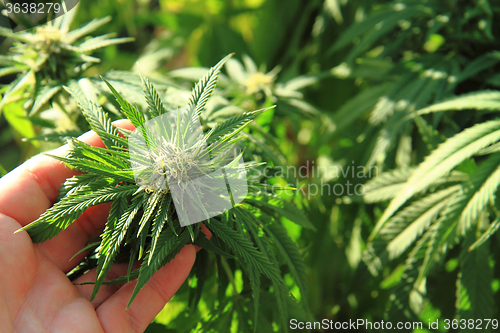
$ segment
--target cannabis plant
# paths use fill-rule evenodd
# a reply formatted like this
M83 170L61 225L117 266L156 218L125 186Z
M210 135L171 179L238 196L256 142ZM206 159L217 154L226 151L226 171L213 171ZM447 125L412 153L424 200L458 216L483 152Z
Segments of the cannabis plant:
M267 73L263 65L259 67L248 55L242 55L243 62L233 58L229 59L225 67L227 75L222 76L220 85L222 89L218 90L212 100L207 106L206 116L209 121L222 121L247 109L264 108L273 105L277 107L262 114L248 126L253 130L246 135L251 142L252 153L260 159L272 162L267 165L266 174L270 175L274 174L273 170L285 169L285 150L295 150L294 142L298 139L293 135L289 135L288 141L278 141L275 137L282 132L295 133L300 131L303 120L311 122L314 117L328 125L329 120L326 116L322 115L318 109L304 99L304 90L318 83L324 75L312 75L295 77L289 80L284 80L279 77L280 71L279 66ZM171 71L166 74L180 84L199 76L200 68L182 68ZM290 184L295 184L297 179L290 173L281 176Z
M110 17L96 19L77 29L71 30L70 27L79 8L74 8L67 13L46 24L30 29L33 31L14 33L6 28L0 28L0 35L14 39L14 46L10 49L8 54L0 58L0 63L3 67L0 71L0 76L4 76L9 74L20 73L16 79L6 88L0 107L0 111L6 103L21 99L27 99L26 106L30 114L35 114L51 99L63 90L63 85L67 85L73 80L78 80L89 67L101 61L90 54L94 51L107 46L128 42L134 40L130 38L113 38L113 34L108 34L83 40L90 33L110 21Z
M344 105L333 118L339 132L356 122L367 130L357 140L370 148L361 160L368 166L377 165L386 172L368 182L364 196L365 203L372 204L390 200L389 206L375 205L373 214L378 220L368 240L363 258L372 275L386 277L384 284L391 287L387 314L390 319L420 320L425 322L437 312L463 321L494 317L493 281L496 277L490 260L497 261L496 256L490 256L497 247L497 237L492 237L498 228L498 204L496 198L498 187L498 117L490 111L498 111L498 91L492 89L498 86L497 64L500 60L495 39L499 32L493 24L500 9L495 2L464 3L457 1L409 1L381 2L372 6L368 15L360 15L361 21L348 28L330 49L333 53L342 51L354 40L355 44L347 51L343 62L331 71L338 77L355 79L362 90L355 98ZM456 281L456 287L437 276L445 274ZM456 298L455 310L451 305Z
M292 113L297 113L301 116L318 116L319 112L315 107L305 101L301 90L314 84L318 83L321 76L299 76L286 81L279 80L278 75L280 71L280 67L276 67L267 73L263 67L259 68L252 58L247 55L243 55L243 64L238 60L232 58L228 60L226 67L227 77L224 77L222 85L225 88L221 95L228 99L231 99L231 103L244 108L248 107L252 108L276 104L280 106L280 112L282 116ZM201 69L197 68L184 68L171 71L167 74L174 79L191 79L197 75Z
M6 55L0 56L0 77L13 74L18 76L1 89L3 95L0 104L0 112L4 112L10 124L30 140L39 140L63 142L66 138L80 134L89 129L77 105L63 87L70 85L84 93L86 98L103 107L116 119L119 115L115 105L106 100L105 96L109 91L106 85L98 78L88 77L89 69L100 63L100 59L95 56L95 52L107 46L130 42L134 38L114 38L112 33L94 37L89 36L94 31L110 21L111 17L96 19L79 28L71 30L71 26L79 9L78 5L67 13L47 23L23 32L14 33L7 28L0 28L0 35L13 39L13 44ZM139 76L127 71L111 71L102 75L120 91L126 90L131 101L145 108ZM26 119L25 123L19 125L19 117ZM166 88L162 83L161 88Z
M227 322L216 320L221 317L229 318L230 323L237 314L239 331L247 331L250 321L255 329L270 330L272 321L278 321L286 331L289 290L282 277L280 262L285 263L288 271L305 299L305 270L301 255L281 224L281 218L285 217L305 227L314 228L303 212L292 203L266 193L266 184L249 180L248 193L245 199L246 171L257 165L253 162L242 164L240 153L234 151L234 145L245 137L240 134L251 121L266 110L246 112L215 124L204 132L197 131L197 124L214 90L223 64L229 59L229 55L212 68L195 86L185 110L166 110L157 89L144 77L143 86L148 107L145 114L123 98L113 86L103 78L121 108L121 113L136 127L134 132L115 127L106 113L72 86L66 88L77 102L90 126L101 138L105 147L95 147L73 138L68 141L69 151L66 156L54 158L83 173L67 180L61 187L58 202L38 219L23 229L28 231L33 241L39 243L55 237L66 228L88 208L106 202L112 202L106 225L99 239L90 243L82 251L89 250L85 260L68 275L72 279L97 266L97 275L91 299L95 296L102 284L121 283L138 279L129 305L155 272L167 263L187 244L193 243L217 255L218 282L218 301L210 315L194 325L201 325L207 329L222 326L218 331L227 330ZM194 306L199 302L206 276L207 256L202 262L197 261L195 272L197 282ZM110 281L105 280L111 264L123 261L130 263L127 275ZM278 313L260 313L261 296L274 295L277 303ZM217 191L223 189L229 192L230 209L216 214L208 210L223 199ZM235 273L238 269L245 273L243 291L235 286ZM212 232L209 240L203 231L199 220ZM216 189L215 183L226 180L225 186ZM133 270L133 264L138 260L142 261L140 268ZM226 289L232 284L234 294L226 295ZM194 180L205 176L208 182L201 183ZM254 306L250 307L247 302L253 297Z

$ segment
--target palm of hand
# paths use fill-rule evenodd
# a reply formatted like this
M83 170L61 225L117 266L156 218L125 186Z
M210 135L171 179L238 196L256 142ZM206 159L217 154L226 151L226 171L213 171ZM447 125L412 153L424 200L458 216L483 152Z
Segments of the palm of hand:
M168 264L156 273L150 281L141 291L127 311L126 306L136 282L130 282L122 286L111 285L102 287L94 300L90 303L89 298L93 289L93 285L74 285L65 275L82 260L84 253L70 261L71 256L82 248L89 239L100 234L105 222L109 205L100 205L89 209L67 229L50 241L40 244L33 244L27 232L13 234L16 230L34 220L55 202L58 188L65 179L72 176L74 172L53 159L43 156L37 156L0 179L0 332L131 332L142 332L177 290L186 278L194 262L196 249L191 245L187 246ZM127 269L127 265L114 264L108 275L110 279L124 275ZM79 139L98 146L99 141L95 133L87 133ZM78 278L76 282L87 282L95 280L95 269ZM63 147L57 153L62 153Z

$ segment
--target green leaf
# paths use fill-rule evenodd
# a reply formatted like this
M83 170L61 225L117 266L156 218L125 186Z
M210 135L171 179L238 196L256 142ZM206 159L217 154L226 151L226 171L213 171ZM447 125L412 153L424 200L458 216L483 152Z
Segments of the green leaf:
M479 73L484 70L492 67L497 64L500 60L500 52L496 51L486 53L469 62L462 72L457 76L455 84L457 84Z
M22 72L26 69L18 67L17 67L11 66L13 67L8 67L0 68L0 77L1 77L12 74Z
M500 184L500 153L495 153L488 157L488 159L480 165L476 172L471 177L471 185L468 189L468 195L471 197L461 214L458 223L458 231L464 235L471 225L477 221L479 217L487 208L490 203L495 200L495 195Z
M101 163L109 167L114 168L118 171L130 170L130 166L129 157L128 153L121 152L117 151L112 151L108 149L94 146L88 144L75 138L68 139L68 145L70 148L70 153L67 154L67 158L72 159L88 159L96 162Z
M224 251L219 247L212 241L208 239L207 238L204 233L200 233L198 237L196 239L194 243L196 245L206 250L227 258L235 259L236 257Z
M6 169L0 164L0 177L2 177L6 174L8 173Z
M429 195L413 203L404 209L388 221L380 231L380 237L387 238L388 234L397 235L387 244L387 249L390 259L397 257L405 251L430 225L438 215L447 205L452 195L457 193L461 189L461 185L455 185L437 192Z
M81 189L67 195L44 213L37 220L18 230L28 230L33 242L38 243L51 239L65 229L72 223L88 208L102 203L109 202L121 197L125 197L133 194L137 189L137 185L126 185L115 187L105 187L98 189L89 192L90 188ZM103 183L97 185L103 186ZM94 182L93 186L97 186Z
M487 110L500 111L500 91L488 90L477 91L467 94L465 94L451 98L450 100L434 104L428 107L418 110L416 113L420 115L443 111L468 110Z
M26 120L25 114L23 108L20 103L8 103L3 109L5 118L13 129L17 132L23 137L31 137L35 135L35 131L31 122L27 118Z
M68 158L45 154L47 155L64 162L69 166L76 169L80 171L87 172L100 175L118 180L121 180L129 182L135 182L133 172L131 169L125 170L112 166L98 162L83 158Z
M205 135L205 139L207 143L213 142L219 139L221 141L225 141L231 138L239 132L251 122L260 114L270 109L275 107L266 108L250 112L246 112L240 115L232 117L221 123L217 123L210 131L210 132Z
M59 29L65 34L69 32L70 30L71 25L73 22L79 9L79 4L76 4L74 8L73 9L75 10L70 10L63 15L60 16L54 20L54 26L59 26ZM59 20L59 22L55 21Z
M357 48L362 49L365 45L368 45L375 41L384 34L388 32L396 26L400 20L406 19L421 13L421 7L415 6L411 6L400 11L396 11L389 9L371 16L356 24L351 25L348 29L347 28L328 51L329 55L330 54L339 50L347 46L357 37L359 37L366 32L368 32L370 38L364 39L363 44ZM372 28L377 25L381 25L381 29L374 29ZM354 55L350 54L352 58Z
M125 43L135 41L135 38L131 37L113 38L109 38L109 35L104 35L87 40L79 45L78 44L78 48L80 52L88 52L93 51L97 49L113 45Z
M402 20L408 19L421 14L423 10L422 6L409 6L400 11L390 11L386 17L378 23L374 24L375 28L369 29L366 34L362 37L360 42L356 44L345 58L348 62L352 61L364 51L366 51L378 40L393 30L399 23ZM348 28L341 36L328 52L334 52L340 49L341 41L345 40L346 35L352 34L352 31ZM372 21L374 17L378 17L376 21L381 17L383 17L385 13L381 13L380 15L376 15L365 20L356 25L351 26L353 31L355 30L357 26L365 25L367 21Z
M308 299L306 283L306 268L304 264L302 256L299 252L296 245L288 235L282 225L278 221L264 226L264 230L269 234L274 241L274 243L285 260L290 270L292 276L300 289L301 295L304 300ZM307 305L307 301L305 301L303 305Z
M188 105L192 108L190 117L192 121L196 121L204 109L206 104L208 101L214 90L223 65L234 54L229 54L214 66L209 71L203 78L198 81L193 90L189 99ZM183 130L183 136L185 136L185 132L189 129L189 123Z
M500 218L497 218L496 220L491 223L486 231L469 247L468 251L474 251L485 243L500 227Z
M105 229L102 235L102 239L99 254L96 273L97 274L96 281L90 300L93 300L97 294L113 262L113 260L118 253L129 227L137 214L142 205L144 200L144 196L139 194L132 199L132 202L127 208L125 200L118 200L113 202L108 218Z
M145 120L144 115L140 112L132 105L121 97L121 96L117 91L105 78L101 76L101 79L104 81L115 97L120 106L123 113L131 122L137 130L139 127L142 131L143 136L147 143L148 139L147 132L144 126Z
M169 215L169 208L172 201L171 196L167 195L162 195L158 213L156 214L154 218L151 232L152 238L150 248L150 252L154 253L156 249L157 243L158 245L158 240L163 230L165 222L168 220L171 228L171 231L175 233L175 230L172 224L171 218ZM148 265L151 265L152 256L148 256Z
M39 141L54 142L63 143L72 138L77 137L82 134L84 134L80 131L74 130L65 130L63 131L57 131L45 134L38 135L31 137L23 138L23 140L28 141Z
M421 163L417 169L409 179L404 187L395 197L391 202L377 223L370 237L371 239L376 235L387 220L391 216L411 197L415 194L428 188L434 181L450 172L454 168L462 162L484 148L500 140L500 120L494 120L478 124L450 138L429 155L423 163Z
M144 212L141 219L139 223L139 229L137 233L138 237L139 235L143 229L148 223L155 212L155 209L161 199L162 195L162 191L155 191L154 193L148 196L148 198L147 202L144 207ZM147 227L146 230L148 229Z
M61 90L62 86L58 85L54 86L49 85L45 85L37 95L34 102L33 106L29 113L30 116L35 114L53 97Z
M280 275L279 264L274 254L270 249L270 244L267 237L260 237L257 228L261 229L258 222L250 215L245 214L245 211L240 207L235 207L234 209L237 225L241 223L240 220L244 223L245 227L249 230L252 235L254 240L262 254L277 268L278 275ZM287 327L286 321L288 317L288 312L286 298L289 292L288 289L280 280L275 280L271 279L274 288L274 292L278 307L278 312L281 318L282 329L286 331ZM249 271L253 268L245 268L249 275L254 273ZM255 313L256 327L258 323L257 319L258 313ZM255 304L255 297L254 299L254 307L256 310L258 305Z
M64 87L73 97L79 106L92 129L97 132L105 132L118 137L118 133L115 126L112 125L110 118L106 115L102 109L92 102L88 101L80 87L76 82L72 82L69 87ZM107 148L110 148L115 146L119 146L119 143L115 140L109 137L103 136L99 136Z
M95 19L88 23L86 25L71 31L67 33L64 37L63 41L66 43L71 44L82 37L86 36L87 35L101 26L111 21L111 18L112 17L108 16L103 18L97 19Z
M169 229L164 229L161 234L158 240L158 245L154 252L149 251L140 269L138 280L130 299L127 308L129 307L139 292L146 284L156 271L165 265L178 254L189 240L189 233L184 231L177 236Z
M261 285L260 276L253 268L247 267L245 268L248 273L248 278L249 278L252 291L252 296L254 304L254 333L256 333L259 321L259 315L258 317L259 311L260 291Z
M0 27L0 36L2 36L16 40L26 43L32 42L33 38L34 38L32 34L28 33L21 32L15 33L12 30L5 27Z
M160 96L154 86L149 80L148 78L142 76L143 88L147 103L149 107L148 110L151 119L159 116L166 113L166 111Z
M490 253L488 242L474 251L468 251L469 246L475 241L474 233L470 233L463 244L462 251L460 258L461 264L461 269L458 277L457 288L457 297L456 304L458 319L472 320L492 318L495 304L493 291L491 286L493 279L493 270L490 265L489 259ZM470 329L465 331L476 331Z
M100 241L96 241L98 242L93 242L87 245L82 249L77 252L73 257L71 257L70 261L71 261L80 254L87 250L92 248L96 248L100 243Z
M335 113L332 118L332 122L334 123L336 132L341 131L348 127L353 122L360 117L366 112L374 107L377 103L380 97L387 93L388 89L388 85L382 84L366 89L361 92L341 106Z
M394 198L399 191L403 188L408 179L412 174L416 168L405 168L403 169L397 169L382 173L377 177L372 178L365 186L365 191L363 197L366 202L370 203L383 201Z
M27 73L21 76L21 75L16 79L9 85L9 89L5 92L1 100L0 101L0 112L3 110L7 102L11 102L10 97L14 95L14 94L27 86L30 82L33 76L33 71L31 68Z
M279 284L283 284L282 280L276 268L262 253L257 250L249 240L227 226L213 219L206 226L214 233L236 253L236 255L253 268L259 273L263 274L273 281L279 282Z
M255 207L261 209L269 215L274 216L276 215L285 217L291 221L306 228L313 230L316 230L315 226L311 223L303 211L298 208L292 203L277 197L267 196L257 196L252 198L248 198L243 202L250 204Z

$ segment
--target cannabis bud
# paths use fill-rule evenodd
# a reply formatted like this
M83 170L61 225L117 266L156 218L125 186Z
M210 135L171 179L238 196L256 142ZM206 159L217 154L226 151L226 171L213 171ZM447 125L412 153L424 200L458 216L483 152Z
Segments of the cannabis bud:
M248 192L247 188L246 171L239 147L230 142L218 142L208 145L198 116L194 115L194 107L188 107L166 113L145 122L143 127L130 135L128 141L131 164L136 182L141 188L151 191L162 191L171 193L179 218L180 225L184 226L203 221L229 210L244 199Z

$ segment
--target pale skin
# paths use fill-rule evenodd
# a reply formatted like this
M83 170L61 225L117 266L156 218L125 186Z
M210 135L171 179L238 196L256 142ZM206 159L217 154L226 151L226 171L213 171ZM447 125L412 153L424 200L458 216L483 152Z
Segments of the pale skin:
M90 208L68 228L51 240L40 244L33 244L27 232L13 232L35 220L56 201L58 190L65 179L74 175L75 171L63 166L58 160L42 155L37 155L0 179L0 332L40 333L45 332L90 332L143 332L149 324L186 279L195 261L196 251L194 245L188 245L169 263L158 271L141 291L128 309L126 307L136 282L130 282L123 285L103 285L93 302L89 301L93 285L74 285L65 274L83 260L84 253L70 261L71 257L86 245L88 240L102 232L109 209L109 203ZM115 264L111 269L107 279L125 275L127 270L127 264ZM90 132L79 138L90 144L103 146L96 133ZM75 282L87 282L95 280L95 270L79 278ZM131 124L121 121L115 125L131 129ZM63 155L67 147L63 146L52 153Z

